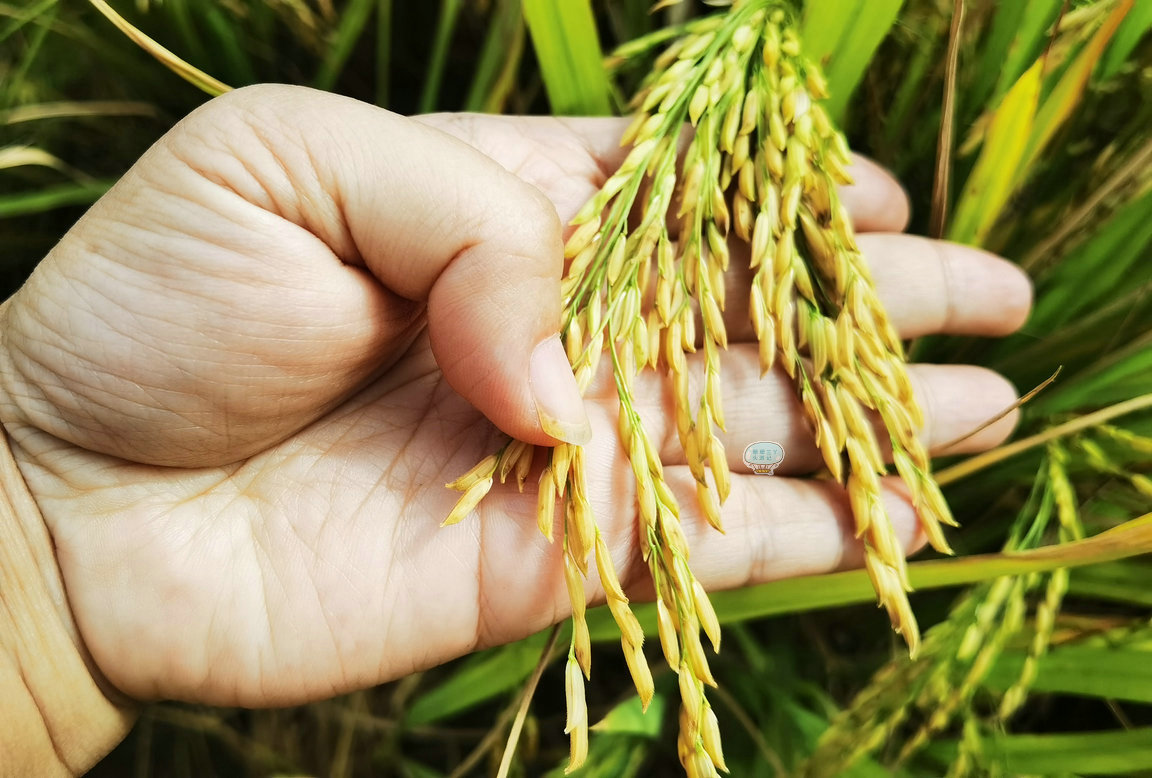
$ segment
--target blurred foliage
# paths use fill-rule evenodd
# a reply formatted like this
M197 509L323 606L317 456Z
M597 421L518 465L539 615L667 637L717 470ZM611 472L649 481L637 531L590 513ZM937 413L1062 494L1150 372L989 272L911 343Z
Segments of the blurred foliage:
M1037 283L1036 311L1023 332L1004 341L927 337L913 347L923 360L988 364L1028 390L1062 368L1058 381L1025 406L1019 443L940 471L962 530L952 536L961 558L913 563L917 613L930 629L918 660L905 656L874 609L863 574L841 573L717 595L716 606L730 636L713 666L721 685L717 706L732 774L749 776L1152 775L1152 566L1148 511L1152 505L1152 105L1152 6L1148 0L968 0L958 40L954 140L942 155L952 174L950 235L1018 260ZM650 14L648 0L451 0L415 4L386 0L116 0L111 6L140 31L195 68L231 86L274 80L332 90L404 113L432 110L601 113L624 104L645 63L612 59L612 82L594 66L601 52L716 10L684 1ZM0 271L9 294L74 221L162 132L208 97L163 67L86 2L0 0ZM519 692L545 642L540 636L347 697L284 711L250 711L167 704L150 705L131 737L94 771L102 776L465 775L494 770ZM914 232L928 225L940 133L952 0L806 0L805 45L826 64L837 109L855 146L901 176L914 202ZM615 651L602 651L588 695L594 730L587 776L677 775L672 704L639 717L626 669ZM513 774L559 774L565 761L562 667L544 671ZM657 676L657 703L675 693L675 678Z

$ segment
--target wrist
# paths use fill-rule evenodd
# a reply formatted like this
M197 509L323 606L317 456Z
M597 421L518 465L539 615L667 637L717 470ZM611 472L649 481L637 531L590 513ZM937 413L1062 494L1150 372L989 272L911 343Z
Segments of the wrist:
M0 776L79 775L91 767L125 736L135 717L135 705L116 696L99 674L83 645L70 610L49 531L17 465L6 426L0 424L0 701ZM6 381L0 381L2 395Z

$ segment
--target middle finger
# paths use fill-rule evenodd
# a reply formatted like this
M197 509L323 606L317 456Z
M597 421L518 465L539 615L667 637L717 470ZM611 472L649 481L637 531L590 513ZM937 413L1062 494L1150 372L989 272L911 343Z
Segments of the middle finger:
M1014 332L1025 322L1031 306L1031 284L1026 274L1015 265L997 256L973 247L898 233L859 234L857 241L873 278L879 298L901 338L912 338L930 334L1001 336ZM752 273L747 270L748 254L747 244L733 242L731 262L735 265L725 276L726 307L724 316L730 342L752 342L755 337L750 321L748 292Z

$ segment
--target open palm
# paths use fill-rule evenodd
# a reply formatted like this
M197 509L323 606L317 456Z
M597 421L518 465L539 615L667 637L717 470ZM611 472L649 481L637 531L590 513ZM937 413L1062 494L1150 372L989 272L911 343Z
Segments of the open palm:
M133 698L167 697L248 706L290 704L375 684L485 646L523 637L568 615L560 553L535 530L535 490L496 486L478 512L458 526L438 528L457 497L443 486L496 447L505 431L541 444L550 441L507 376L523 371L531 335L556 331L560 228L619 161L619 121L442 116L410 121L349 100L299 89L263 86L217 100L170 132L68 236L4 310L2 414L20 469L50 529L79 634L105 677ZM777 440L787 452L779 477L736 476L725 512L727 535L710 532L695 507L692 481L665 418L671 403L657 375L637 383L637 394L681 505L696 574L708 587L728 587L857 562L844 496L833 483L803 478L820 464L785 376L761 377L736 292L729 310L734 343L724 361L730 463L738 473L742 448L757 440ZM980 252L896 234L908 216L900 188L872 165L860 163L857 186L845 194L884 298L904 337L943 331L1001 335L1019 326L1028 310L1028 284L1009 264ZM588 448L591 502L627 589L644 595L630 469L617 441L614 390L602 374L585 398L593 436ZM929 419L924 434L937 445L973 428L1015 398L1003 378L976 368L923 366L913 375ZM912 511L894 487L888 509L910 547L918 543ZM1008 433L1010 418L962 444L969 449L990 446Z

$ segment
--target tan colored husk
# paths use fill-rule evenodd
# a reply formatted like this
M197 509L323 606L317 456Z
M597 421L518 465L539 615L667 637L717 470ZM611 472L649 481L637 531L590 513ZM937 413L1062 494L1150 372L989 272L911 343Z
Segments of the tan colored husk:
M468 472L446 485L446 488L462 492L466 492L477 482L493 476L499 463L501 454L491 454L484 458Z
M706 705L703 719L700 726L701 745L707 753L715 767L724 772L729 772L724 759L717 717L710 705Z
M654 695L654 684L650 669L640 644L636 644L625 639L622 643L623 653L641 703L642 711L646 711Z
M671 670L676 671L680 664L680 658L678 631L678 625L674 622L670 611L663 596L660 596L657 601L658 633L662 651Z
M458 523L468 516L478 505L491 489L493 485L493 479L490 474L488 477L474 481L459 499L441 526L448 526Z
M555 482L552 476L552 471L550 465L542 470L538 486L537 517L538 528L549 542L553 542L553 533L556 497L557 497Z

